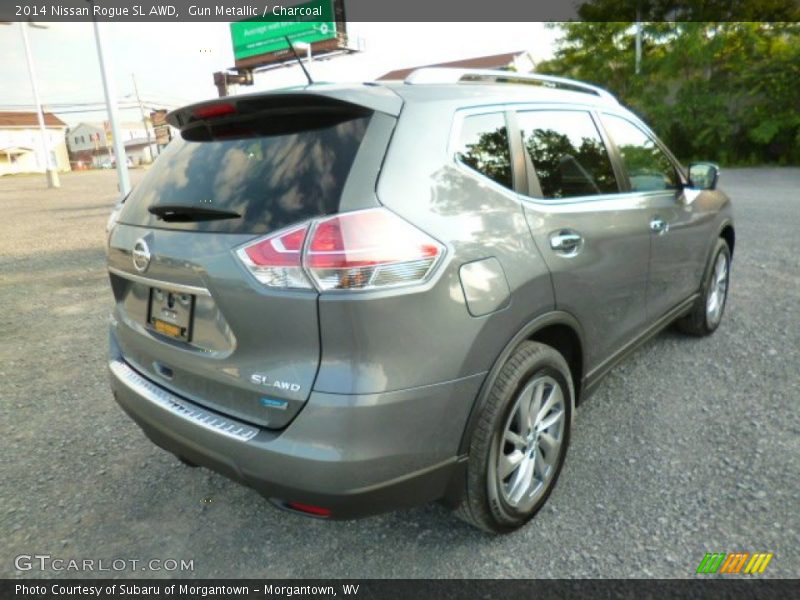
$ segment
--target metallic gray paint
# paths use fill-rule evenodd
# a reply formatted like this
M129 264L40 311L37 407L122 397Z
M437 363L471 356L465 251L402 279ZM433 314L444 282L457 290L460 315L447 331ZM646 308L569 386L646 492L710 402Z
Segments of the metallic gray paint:
M432 278L419 287L378 291L329 293L265 290L236 262L231 252L250 236L195 234L117 225L110 235L109 262L117 305L112 319L111 360L124 360L151 381L190 402L256 425L260 433L247 443L224 438L160 408L111 377L118 402L158 444L256 487L271 499L327 502L343 514L359 514L447 497L457 503L461 462L484 400L505 359L520 342L555 324L570 329L579 342L574 401L628 351L687 310L700 290L710 251L721 229L731 221L730 201L719 190L634 194L625 185L618 194L554 201L535 199L519 148L512 154L514 190L507 190L456 161L451 147L464 114L548 107L610 111L634 119L625 109L594 101L585 94L537 87L504 85L388 85L380 86L310 86L287 93L326 95L377 109L342 196L342 210L351 211L383 205L445 245L445 256ZM142 236L153 254L146 277L209 290L199 318L195 348L165 339L141 327L146 284L132 279L131 247ZM257 402L264 389L249 382L251 372L301 384L301 391L273 394L290 403L286 411L268 411ZM551 236L564 231L579 234L583 242L573 257L552 249ZM491 273L497 283L482 290L475 277L476 264ZM666 220L670 229L659 236L649 228L654 217ZM356 498L382 498L368 507ZM173 371L165 378L162 365ZM513 132L513 112L507 118Z
M585 367L589 368L619 348L623 342L641 331L646 321L646 292L650 238L648 223L649 211L641 199L620 194L593 198L579 198L566 201L526 201L525 210L531 232L551 273L554 287L556 308L574 315L583 326L587 350ZM576 256L563 256L550 249L550 235L569 229L583 238L583 247Z
M500 262L494 256L462 265L459 272L461 284L470 314L475 317L483 316L507 306L510 293L507 281Z

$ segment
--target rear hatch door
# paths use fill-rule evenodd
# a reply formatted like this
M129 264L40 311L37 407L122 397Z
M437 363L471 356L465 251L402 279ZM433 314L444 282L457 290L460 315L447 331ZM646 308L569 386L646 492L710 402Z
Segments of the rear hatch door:
M171 142L127 199L109 236L108 263L115 301L116 340L124 360L158 384L204 406L268 428L283 428L304 405L312 388L320 360L317 290L273 287L260 283L238 258L235 250L255 239L320 216L377 205L374 182L394 123L394 116L367 106L322 95L295 93L204 104L171 114L173 123L182 127L182 138Z

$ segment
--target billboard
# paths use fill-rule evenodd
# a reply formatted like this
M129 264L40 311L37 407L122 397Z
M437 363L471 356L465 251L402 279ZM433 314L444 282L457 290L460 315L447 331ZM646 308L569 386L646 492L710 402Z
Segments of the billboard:
M266 15L258 19L230 23L231 38L237 67L247 63L259 63L266 64L282 58L288 48L286 36L293 42L305 42L313 44L337 39L337 21L334 9L334 0L310 0L294 6L270 6Z
M168 144L171 138L169 127L166 121L167 110L157 110L150 113L150 119L155 133L156 143L160 146Z

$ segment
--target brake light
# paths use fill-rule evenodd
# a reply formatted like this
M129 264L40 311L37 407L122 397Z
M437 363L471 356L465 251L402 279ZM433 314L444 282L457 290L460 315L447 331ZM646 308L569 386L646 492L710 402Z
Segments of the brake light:
M426 278L445 249L442 245L390 211L380 208L338 215L318 222L315 227L304 258L304 264L320 290L349 289L371 289L418 283Z
M199 119L206 119L224 116L235 113L237 112L235 106L229 103L216 103L218 104L213 104L196 108L192 112L193 116Z
M305 274L302 265L302 249L308 229L308 223L300 226L268 236L238 250L237 254L253 275L263 284L271 287L311 289L312 285Z
M347 213L318 220L276 233L256 241L237 251L238 256L260 282L271 287L311 289L308 275L320 291L378 289L420 283L427 278L444 252L444 246L389 210L379 208Z

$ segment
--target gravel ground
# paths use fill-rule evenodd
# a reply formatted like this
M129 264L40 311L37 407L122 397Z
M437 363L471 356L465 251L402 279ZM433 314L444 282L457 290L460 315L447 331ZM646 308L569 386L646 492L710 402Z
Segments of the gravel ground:
M252 491L205 470L188 468L150 443L112 401L106 374L106 320L112 300L104 270L104 224L116 191L113 171L63 175L60 191L46 191L39 176L0 179L0 437L4 451L0 455L0 577L75 576L80 574L15 570L14 556L39 553L61 558L194 560L193 577L690 577L706 551L774 551L765 577L800 576L800 307L800 211L797 207L800 169L726 170L722 186L735 198L737 242L728 309L721 329L709 339L689 339L669 330L655 338L611 374L579 412L565 471L547 506L531 525L512 535L492 538L469 528L437 505L351 522L325 522L279 512ZM108 576L170 575L128 569Z

